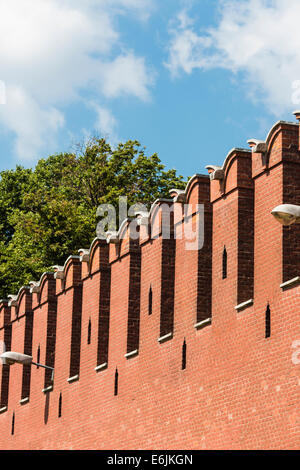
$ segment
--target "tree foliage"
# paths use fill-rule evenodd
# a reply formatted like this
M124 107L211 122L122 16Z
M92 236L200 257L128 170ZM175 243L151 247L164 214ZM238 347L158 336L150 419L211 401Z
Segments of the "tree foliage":
M0 175L0 298L4 298L11 293L16 293L21 286L26 284L31 280L37 280L43 272L48 270L55 264L62 264L70 254L77 254L77 250L82 247L88 247L95 236L95 231L97 223L96 210L100 204L112 204L117 208L119 196L127 196L129 205L140 202L148 206L159 197L168 197L169 190L173 187L182 188L186 185L181 176L177 176L176 170L166 170L156 153L148 157L138 141L129 141L119 144L114 150L105 139L94 138L76 152L53 155L39 161L34 169L25 169L18 165L15 170L2 171Z

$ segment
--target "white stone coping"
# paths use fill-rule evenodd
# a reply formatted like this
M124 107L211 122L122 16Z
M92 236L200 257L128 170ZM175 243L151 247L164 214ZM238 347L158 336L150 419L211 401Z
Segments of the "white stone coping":
M138 349L137 349L135 350L134 350L125 354L124 357L128 359L129 359L137 355L138 353Z
M252 299L250 299L246 301L241 303L234 307L237 311L241 310L249 306L253 305L254 300Z
M106 369L108 365L106 361L105 363L102 364L97 366L94 370L97 372L101 370L102 370Z
M71 383L79 380L79 374L76 375L67 379L67 382Z
M173 335L173 333L171 332L167 334L159 338L158 337L158 342L161 343L162 343L170 339L172 339Z
M208 324L211 324L212 320L212 318L210 317L202 321L195 324L194 323L194 328L197 329L201 329L199 328L203 327Z
M280 288L283 289L287 288L300 283L300 276L298 276L285 282L281 284L280 283Z
M42 389L43 394L44 393L47 393L53 390L53 385L51 385L47 387Z
M29 401L29 397L26 397L22 399L18 402L23 405L24 404L28 403Z
M7 406L3 406L5 407L0 408L0 414L6 412L7 410Z

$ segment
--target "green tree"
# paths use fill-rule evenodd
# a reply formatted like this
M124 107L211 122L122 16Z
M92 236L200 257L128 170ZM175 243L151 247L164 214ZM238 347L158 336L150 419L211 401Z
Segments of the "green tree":
M23 195L28 190L30 176L33 171L25 169L18 165L15 170L2 171L0 174L0 240L6 243L10 241L14 232L14 227L9 223L10 216L15 209L22 209Z
M43 272L50 269L53 264L62 264L70 254L77 254L77 250L82 247L88 247L95 236L95 231L97 223L96 210L100 204L113 204L117 209L119 196L127 196L129 205L140 202L148 206L159 197L169 197L168 191L173 187L184 188L185 184L182 176L177 176L175 169L166 170L156 153L148 157L138 141L130 141L119 144L114 150L105 139L94 138L83 147L78 148L76 152L54 155L39 161L33 170L28 170L18 166L13 170L1 172L0 188L0 298L4 298L11 293L16 293L21 286L26 284L31 280L37 280Z

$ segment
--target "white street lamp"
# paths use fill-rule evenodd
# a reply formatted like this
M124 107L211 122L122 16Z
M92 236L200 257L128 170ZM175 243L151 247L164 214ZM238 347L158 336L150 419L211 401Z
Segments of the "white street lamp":
M34 362L32 356L16 352L9 351L1 354L0 357L2 361L3 364L9 365L9 366L14 364L17 363L25 365L30 365L32 364L38 367L41 367L52 370L52 374L51 379L53 382L54 374L54 368L52 367L41 364Z
M271 213L280 224L288 226L295 223L300 223L300 206L296 205L288 204L284 204L278 206L271 211Z

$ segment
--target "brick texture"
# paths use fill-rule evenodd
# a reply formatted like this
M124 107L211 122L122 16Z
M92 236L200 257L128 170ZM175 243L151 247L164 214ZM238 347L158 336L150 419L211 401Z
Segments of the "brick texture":
M282 283L300 275L300 225L283 228L271 215L271 209L282 203L300 204L300 178L299 125L280 122L271 130L267 140L268 150L264 155L238 149L229 154L223 166L225 176L220 180L197 174L188 183L184 196L187 209L179 202L175 202L169 223L163 213L162 201L157 201L150 214L152 234L144 224L137 228L138 238L131 237L130 224L123 226L121 238L117 244L95 239L90 247L88 260L73 256L66 261L63 279L56 279L53 273L44 273L37 293L21 288L15 306L4 300L0 302L0 338L9 350L27 353L55 369L53 384L50 371L32 366L0 366L0 449L297 449L300 444L300 364L292 360L300 337L300 286L296 283L285 289L279 287ZM204 241L200 250L188 250L186 235L179 237L189 223L194 228L202 216L197 212L197 204L203 205ZM227 251L227 276L223 278L223 248ZM168 223L172 237L166 240L162 236L163 230ZM244 308L234 308L249 300Z

